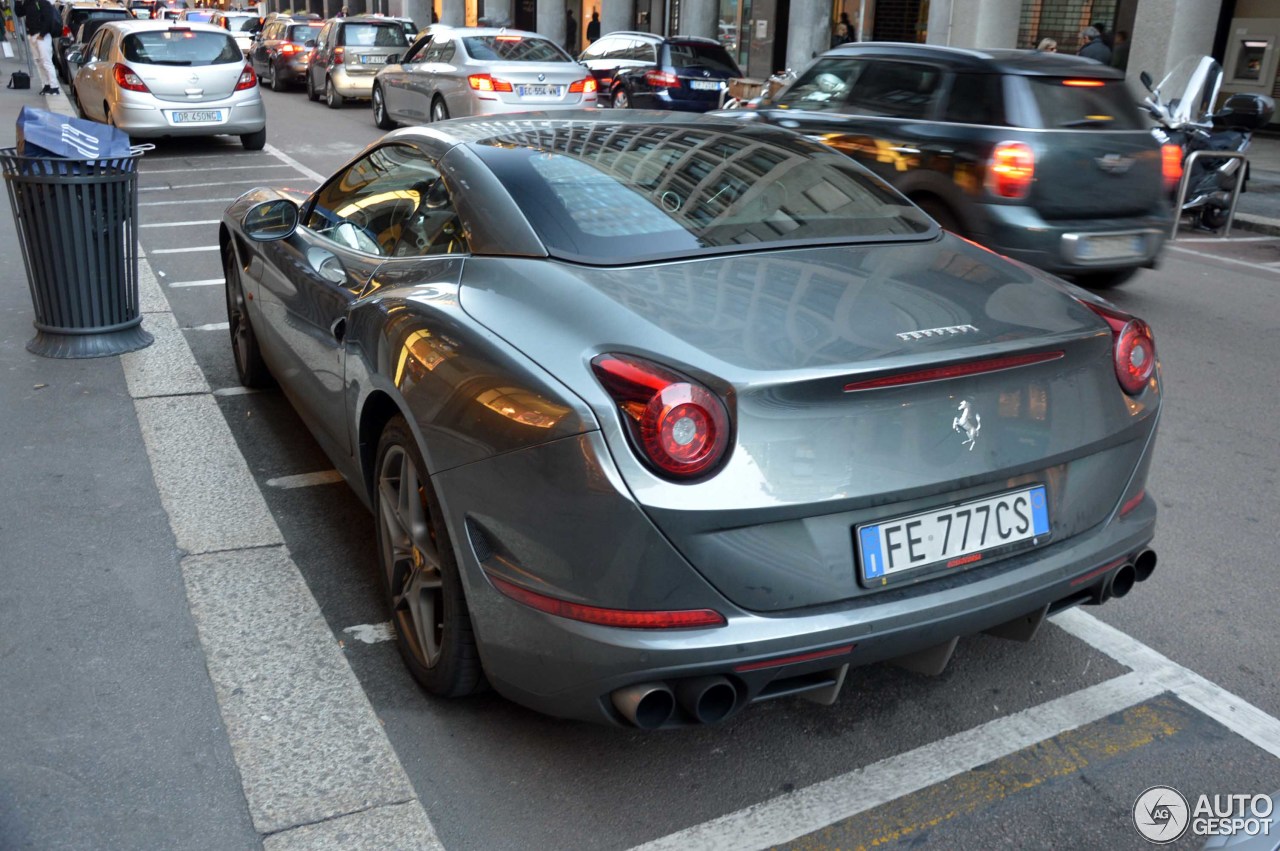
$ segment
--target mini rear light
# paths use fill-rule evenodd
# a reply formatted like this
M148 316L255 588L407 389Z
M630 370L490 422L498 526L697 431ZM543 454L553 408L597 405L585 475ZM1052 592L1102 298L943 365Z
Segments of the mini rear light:
M240 91L255 88L257 84L256 76L250 65L246 64L235 87L235 91Z
M497 35L494 40L501 42L519 42L523 40L522 36L508 35Z
M1020 142L1002 142L995 147L989 163L986 182L989 190L999 197L1010 198L1026 198L1034 181L1035 161L1034 153L1027 144Z
M646 83L656 88L678 88L680 84L679 78L673 73L656 70L650 70L645 73Z
M729 445L730 419L724 403L706 387L655 363L628 355L602 354L592 360L591 365L598 379L619 407L630 438L641 459L660 475L673 480L693 479L711 473L725 456Z
M853 382L845 385L844 392L852 392L901 386L969 376L1005 370L1059 359L1065 356L1063 351L1051 351L998 357L919 370Z
M1115 309L1091 302L1084 302L1088 307L1106 321L1113 334L1113 359L1116 376L1122 388L1128 395L1138 395L1153 378L1156 364L1156 354L1152 330L1144 321Z
M636 629L685 629L723 626L728 622L723 615L713 610L707 609L657 611L642 611L615 609L579 604L534 592L490 574L486 574L493 585L500 593L529 607L558 617L610 627Z
M1063 86L1076 87L1101 87L1105 85L1104 80L1088 79L1066 79L1062 81Z
M149 89L142 80L133 70L122 64L116 63L113 68L113 75L115 83L121 88L129 91L149 93Z
M1161 145L1162 174L1165 190L1170 191L1176 189L1183 176L1182 149L1180 145L1170 143Z
M597 86L594 78L587 78L585 79L576 81L570 84L568 91L571 93L593 93L597 91Z
M513 90L511 83L504 80L496 79L488 74L476 74L468 77L468 83L472 90L490 92L512 92Z

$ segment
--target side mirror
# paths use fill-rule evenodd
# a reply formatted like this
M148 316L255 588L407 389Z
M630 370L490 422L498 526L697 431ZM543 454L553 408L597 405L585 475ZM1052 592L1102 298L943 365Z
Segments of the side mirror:
M67 52L65 58L67 63L71 65L82 65L84 61L84 57L82 51L78 48L73 48Z
M401 58L400 54L392 54L387 57L386 64L391 65L399 64Z
M318 45L316 39L309 39L305 41L303 46L309 48L314 48Z
M1140 73L1140 81L1148 91L1153 91L1152 87L1153 81L1151 76L1148 72L1144 71Z
M242 221L244 232L251 239L261 242L283 239L293 234L299 222L299 207L293 202L286 199L278 199L257 204L247 211Z

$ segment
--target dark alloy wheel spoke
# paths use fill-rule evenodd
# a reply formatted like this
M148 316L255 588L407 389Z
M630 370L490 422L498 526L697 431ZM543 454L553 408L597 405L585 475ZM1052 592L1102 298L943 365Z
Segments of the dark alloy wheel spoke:
M382 536L384 568L391 595L391 605L397 628L410 643L412 651L426 667L434 665L440 658L442 637L442 588L441 571L426 504L423 484L412 458L401 447L394 447L384 455L378 483L379 532Z

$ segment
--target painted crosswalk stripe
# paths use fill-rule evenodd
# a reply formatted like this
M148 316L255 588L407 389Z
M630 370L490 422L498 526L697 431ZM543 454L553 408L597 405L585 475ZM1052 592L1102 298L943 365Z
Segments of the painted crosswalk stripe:
M164 249L153 249L149 252L152 255L202 252L211 251L219 251L219 245L209 245Z
M177 288L196 287L221 285L225 283L224 279L220 278L208 279L189 281L177 282L171 282L166 285L170 288Z
M285 489L292 489L337 483L343 481L341 474L336 469L318 472L273 478L266 481L267 486Z

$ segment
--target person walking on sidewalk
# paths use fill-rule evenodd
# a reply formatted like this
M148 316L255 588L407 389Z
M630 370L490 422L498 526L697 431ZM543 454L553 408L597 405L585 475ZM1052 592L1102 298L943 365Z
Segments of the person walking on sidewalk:
M59 94L58 81L52 58L53 38L61 34L62 29L60 16L57 10L49 0L25 0L22 10L31 50L31 55L43 83L41 94Z

